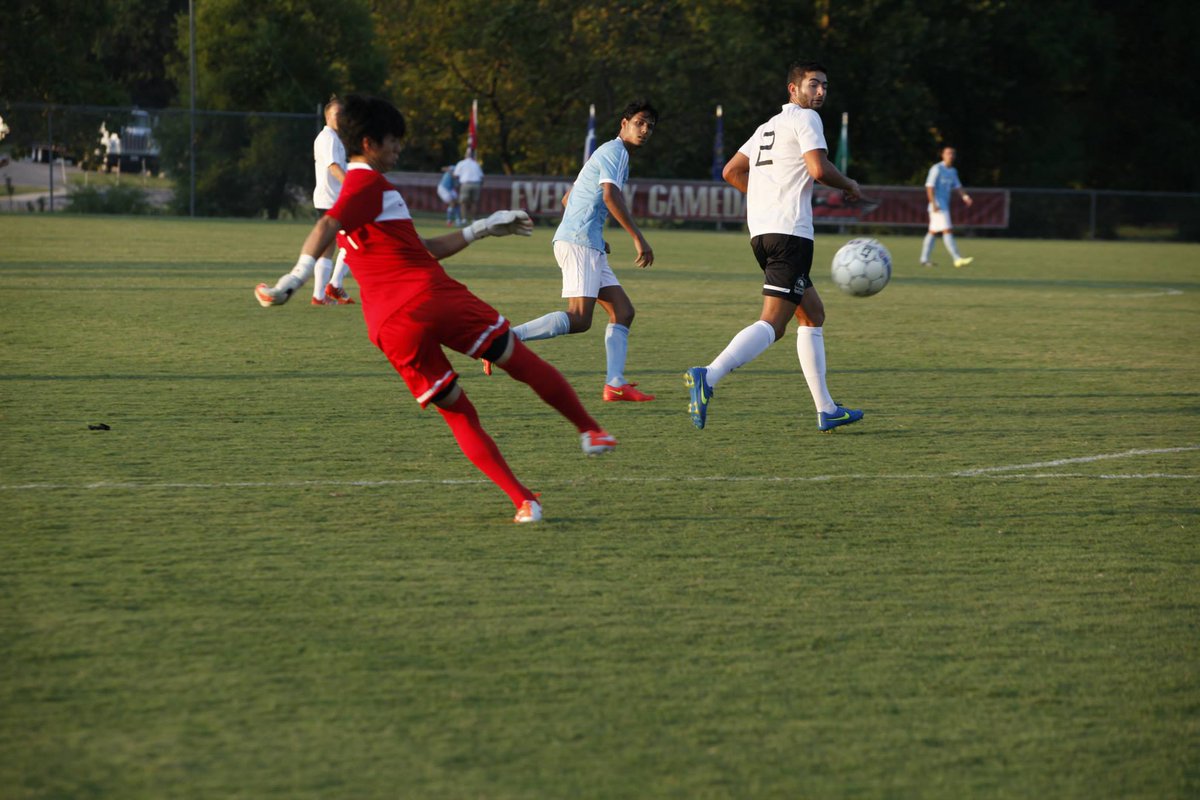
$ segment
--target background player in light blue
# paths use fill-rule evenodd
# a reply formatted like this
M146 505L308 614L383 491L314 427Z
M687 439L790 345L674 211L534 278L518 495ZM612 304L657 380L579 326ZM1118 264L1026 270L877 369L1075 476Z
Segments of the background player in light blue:
M639 391L624 375L630 326L635 314L634 308L608 263L609 246L604 239L604 226L609 214L632 237L637 254L634 264L642 268L650 267L654 259L653 251L634 221L624 199L623 188L628 179L630 154L645 144L657 124L658 112L646 101L638 99L623 109L618 137L600 146L582 168L572 188L564 198L565 214L554 238L554 252L563 276L562 297L567 300L567 310L550 313L513 328L513 333L524 342L586 331L590 328L595 305L598 301L610 316L605 337L607 370L603 396L604 401L651 401L655 396Z
M945 245L951 256L955 267L965 267L973 261L972 257L962 257L956 248L950 211L952 191L957 189L968 208L973 201L963 188L956 169L953 165L956 158L956 149L952 147L944 147L941 154L943 159L930 168L925 184L929 204L928 208L930 220L928 232L924 240L921 255L922 266L930 267L935 266L931 260L936 235L941 234Z

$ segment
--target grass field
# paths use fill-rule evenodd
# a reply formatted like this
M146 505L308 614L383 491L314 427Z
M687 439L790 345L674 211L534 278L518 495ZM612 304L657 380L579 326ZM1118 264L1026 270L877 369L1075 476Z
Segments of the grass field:
M632 268L629 240L614 235L614 263L638 309L627 374L660 397L654 404L602 404L603 330L531 345L560 368L622 445L611 458L584 459L574 431L521 386L455 355L465 387L517 474L544 495L546 524L514 527L511 504L462 457L437 413L422 412L370 342L357 308L257 307L250 289L289 268L308 226L282 223L0 216L0 269L9 297L0 325L0 637L0 798L1180 798L1200 796L1200 246L961 239L977 263L966 270L916 267L917 238L885 238L898 264L891 286L867 301L837 295L825 267L844 236L818 235L816 279L826 301L829 384L838 401L867 410L863 423L821 436L790 337L721 383L704 432L690 426L681 372L711 359L760 309L759 278L744 234L649 231L658 259L646 273ZM561 307L548 227L529 240L486 240L446 263L449 270L516 322Z

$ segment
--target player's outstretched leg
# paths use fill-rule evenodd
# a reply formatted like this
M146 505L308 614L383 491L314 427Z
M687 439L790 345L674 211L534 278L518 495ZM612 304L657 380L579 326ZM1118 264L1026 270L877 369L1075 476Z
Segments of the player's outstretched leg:
M611 452L617 444L616 439L603 430L584 408L574 390L558 370L535 354L516 337L511 337L511 350L507 357L502 357L494 363L515 379L527 384L545 402L554 408L574 425L581 434L581 445L584 452L590 456Z
M461 450L471 462L509 496L517 510L516 522L536 522L541 520L542 514L539 496L529 490L516 478L493 440L481 426L476 410L463 391L457 389L458 397L445 406L437 405L438 410L450 428Z
M315 267L316 259L306 255L301 255L290 272L280 277L273 288L264 283L256 285L254 292L255 298L261 306L266 307L285 304L291 297L312 275Z

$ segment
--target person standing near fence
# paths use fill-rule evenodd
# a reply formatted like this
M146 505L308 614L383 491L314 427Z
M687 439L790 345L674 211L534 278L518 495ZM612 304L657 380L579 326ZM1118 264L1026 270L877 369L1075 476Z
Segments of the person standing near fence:
M970 207L973 201L963 188L954 164L956 159L956 148L948 146L942 149L941 160L930 167L925 184L928 201L929 227L923 243L920 260L923 267L935 266L931 259L936 235L940 234L956 268L967 266L973 261L973 257L962 257L957 249L950 212L952 192L958 190L966 206Z
M466 224L474 221L478 212L478 207L484 175L483 169L476 160L474 150L469 148L463 159L456 164L453 171L454 178L458 181L459 189L459 200L461 205L460 224Z

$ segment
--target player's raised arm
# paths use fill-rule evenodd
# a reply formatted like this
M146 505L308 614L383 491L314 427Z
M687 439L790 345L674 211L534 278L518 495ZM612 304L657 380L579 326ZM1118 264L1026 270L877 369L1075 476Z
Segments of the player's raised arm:
M490 236L505 236L510 235L531 236L533 229L533 223L527 212L521 209L497 211L485 219L476 221L467 227L435 238L421 240L430 254L439 260L446 258L459 252L473 241Z
M617 185L609 182L602 183L603 200L614 220L620 224L633 239L638 254L635 260L635 265L644 268L651 266L654 260L654 254L652 249L634 221L625 202L623 193Z

